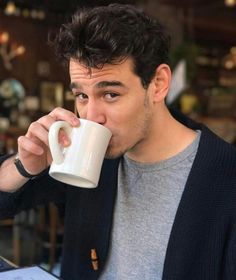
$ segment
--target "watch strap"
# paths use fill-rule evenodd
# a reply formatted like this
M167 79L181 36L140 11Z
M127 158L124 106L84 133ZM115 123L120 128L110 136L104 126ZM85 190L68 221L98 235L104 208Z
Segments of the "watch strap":
M39 175L40 174L33 175L27 172L23 165L18 156L18 154L15 156L14 163L18 171L23 177L32 179L33 178Z

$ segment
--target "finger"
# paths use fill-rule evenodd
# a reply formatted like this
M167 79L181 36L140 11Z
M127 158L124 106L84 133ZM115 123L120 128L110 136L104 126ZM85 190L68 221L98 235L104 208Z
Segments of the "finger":
M49 147L48 131L51 124L52 125L55 121L52 117L47 115L41 118L37 121L32 123L31 124L28 129L28 133L27 131L26 137L31 138L38 138L39 141L43 143L47 146ZM70 145L70 139L69 137L63 129L62 128L59 132L59 143L65 147Z
M50 166L52 162L53 161L51 153L48 153L47 156L47 161L49 164Z
M26 134L26 137L31 138L37 138L46 145L48 146L49 145L48 140L48 130L38 122L37 121L32 123L31 123Z
M48 114L55 120L64 120L66 121L73 126L78 126L80 124L79 119L74 113L70 111L60 107L58 107Z
M37 123L45 129L43 129L39 127L38 128L37 130L37 124L32 125L33 129L38 131L37 132L38 136L47 146L49 145L48 138L48 132L50 127L55 121L56 120L52 117L48 115L42 117L35 123ZM71 142L69 137L63 129L60 129L59 134L59 143L65 147L70 145ZM47 135L44 135L45 134Z
M69 137L65 131L66 130L60 129L59 134L59 143L64 147L68 147L71 143L71 141Z
M38 119L37 122L43 126L46 130L49 130L50 126L56 121L55 118L48 114L49 115L46 115Z
M22 152L22 150L28 153L30 153L36 155L42 155L44 152L44 150L40 144L35 142L34 139L27 138L26 136L20 136L17 141L18 143L18 150Z

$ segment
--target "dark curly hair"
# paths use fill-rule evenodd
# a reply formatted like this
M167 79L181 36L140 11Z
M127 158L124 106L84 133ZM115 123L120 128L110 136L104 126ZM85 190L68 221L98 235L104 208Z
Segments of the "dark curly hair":
M91 8L84 8L77 11L72 17L72 21L62 26L54 41L55 50L59 58L68 62L71 58L76 59L85 65L90 69L93 67L100 68L106 63L111 64L121 63L124 59L129 58L133 59L134 68L133 70L140 78L144 87L147 87L155 73L157 66L163 63L169 64L169 58L170 38L160 23L156 20L150 18L140 10L131 5L117 4L109 4L111 5Z

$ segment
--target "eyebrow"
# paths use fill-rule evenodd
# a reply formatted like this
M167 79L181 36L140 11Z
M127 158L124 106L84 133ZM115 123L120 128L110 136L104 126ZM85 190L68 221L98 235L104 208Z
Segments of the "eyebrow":
M126 87L122 82L118 81L114 81L116 80L112 81L101 81L95 85L95 88L113 87L121 87L126 88ZM73 89L80 89L84 88L80 84L76 82L72 82L70 85L70 89L72 90Z

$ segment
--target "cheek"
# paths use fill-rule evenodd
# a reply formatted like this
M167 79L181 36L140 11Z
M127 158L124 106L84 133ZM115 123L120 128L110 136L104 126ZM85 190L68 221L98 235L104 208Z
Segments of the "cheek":
M128 142L135 137L137 132L138 122L136 115L122 114L123 115L119 114L120 115L116 117L112 123L111 128L113 134L113 138L111 142L111 144L117 144L119 143L120 145L124 144Z
M140 106L133 104L132 106L123 106L114 110L111 110L107 112L107 125L109 129L109 126L111 130L113 130L114 135L120 136L131 137L132 137L132 132L134 132L137 128L140 121L144 113L144 108ZM133 100L133 103L135 103L135 100Z

